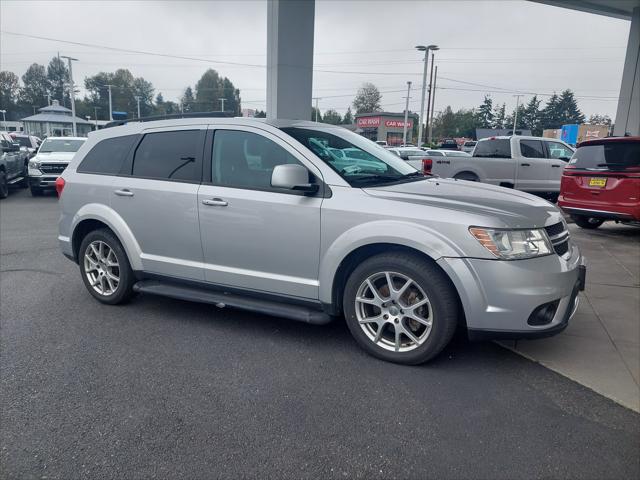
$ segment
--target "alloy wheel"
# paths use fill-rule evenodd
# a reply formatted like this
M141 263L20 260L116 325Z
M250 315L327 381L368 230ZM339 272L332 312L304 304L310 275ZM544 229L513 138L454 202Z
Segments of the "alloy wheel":
M364 280L357 291L355 302L356 317L361 328L367 337L375 344L389 351L402 352L411 351L423 344L431 333L433 321L433 313L429 299L424 291L414 280L407 276L399 273L386 271L373 274Z
M115 293L118 287L120 280L120 266L115 252L106 242L97 239L88 245L84 255L84 268L85 274L90 284L94 291L103 296L109 296Z

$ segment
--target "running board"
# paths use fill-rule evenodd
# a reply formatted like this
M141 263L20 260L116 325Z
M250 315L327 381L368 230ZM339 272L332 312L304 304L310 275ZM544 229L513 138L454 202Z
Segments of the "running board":
M164 296L182 300L213 304L220 308L231 307L267 315L285 318L317 325L323 325L332 321L331 317L324 312L304 306L277 302L269 300L194 287L161 282L156 280L142 280L133 285L133 290L138 292Z

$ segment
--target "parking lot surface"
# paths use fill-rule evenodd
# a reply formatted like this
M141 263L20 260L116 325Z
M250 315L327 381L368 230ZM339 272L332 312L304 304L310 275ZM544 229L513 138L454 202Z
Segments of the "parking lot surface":
M356 346L342 321L322 327L158 297L138 296L127 306L111 307L99 304L85 291L76 266L61 255L56 244L58 208L55 197L33 198L21 190L0 203L1 430L0 475L5 478L217 478L221 477L298 478L639 478L640 415L556 373L492 343L470 344L461 336L434 361L419 367L398 366L369 357Z

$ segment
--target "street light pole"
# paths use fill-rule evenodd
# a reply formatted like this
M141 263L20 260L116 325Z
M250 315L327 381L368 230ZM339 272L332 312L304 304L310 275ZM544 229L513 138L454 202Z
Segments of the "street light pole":
M94 106L94 110L95 126L96 127L95 129L97 132L98 128L98 124L97 111L99 107Z
M75 88L73 79L72 66L72 61L78 61L78 59L67 56L61 56L61 58L65 58L68 60L68 64L70 81L70 96L72 111L72 117L73 137L77 136L76 114L75 107Z
M428 91L427 107L426 116L426 122L425 128L427 133L428 141L430 143L432 138L428 134L430 130L430 118L432 90L433 81L434 63L434 52L431 55L431 63L429 84Z
M520 94L515 94L517 95L512 95L517 98L516 99L516 106L514 115L514 119L513 130L512 135L516 135L517 122L519 105L519 98L524 95Z
M404 118L403 135L403 145L406 145L407 141L407 132L408 116L408 112L410 95L410 91L412 82L411 81L407 81L407 94L406 99L405 114Z
M109 84L104 86L108 87L109 103L109 120L112 121L113 121L112 108L112 94L111 89L112 85Z
M315 100L315 121L317 124L318 120L318 112L319 114L318 101L322 98L318 97L314 97L313 100Z
M428 135L429 143L433 142L432 141L432 132L435 101L436 88L437 78L438 66L435 67L435 72L433 82L433 89L431 101L432 101L431 106L431 111L430 113L431 117L429 123L429 128Z
M139 120L141 116L140 111L140 101L141 97L137 95L133 97L137 102L137 110L138 118Z
M219 100L221 103L221 112L222 112L226 111L224 109L224 102L227 100L224 98L220 98Z
M436 50L439 48L435 45L431 45L427 46L420 45L415 47L417 50L425 52L424 59L424 63L422 85L421 101L420 120L418 134L418 147L421 147L422 143L423 131L424 109L425 104L426 84L426 80L428 68L428 56L430 50Z

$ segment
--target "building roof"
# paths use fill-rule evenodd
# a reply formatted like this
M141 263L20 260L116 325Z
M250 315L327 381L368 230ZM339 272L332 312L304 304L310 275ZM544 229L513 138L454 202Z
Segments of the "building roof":
M73 123L73 117L69 115L62 115L54 113L41 113L34 115L21 119L22 122L50 123L66 123L70 124ZM88 122L84 119L75 116L76 124L91 124Z
M72 110L67 108L63 106L60 106L58 102L54 100L54 101L51 105L44 107L38 109L39 112L58 112L71 114Z

